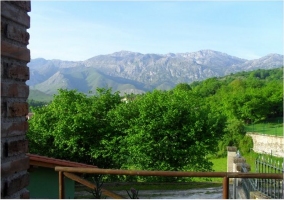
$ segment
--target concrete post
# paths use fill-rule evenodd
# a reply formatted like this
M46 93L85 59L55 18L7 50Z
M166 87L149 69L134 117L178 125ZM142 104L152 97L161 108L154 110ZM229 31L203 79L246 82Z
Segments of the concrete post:
M232 146L228 146L227 149L227 172L233 172L233 162L235 156L236 158L237 147Z
M237 149L237 147L233 146L227 146L227 172L233 172L233 160L236 155ZM229 183L232 183L233 179L231 177L229 180Z

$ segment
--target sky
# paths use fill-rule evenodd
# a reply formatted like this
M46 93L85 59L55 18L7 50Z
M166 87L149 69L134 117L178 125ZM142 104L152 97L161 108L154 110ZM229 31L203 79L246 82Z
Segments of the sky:
M39 1L33 0L31 4L31 11L29 15L31 19L31 26L29 30L30 39L28 47L31 51L31 58L58 59L72 61L82 61L98 55L110 54L123 50L144 53L152 53L161 54L194 52L207 49L218 51L244 59L256 59L271 53L283 54L283 1Z

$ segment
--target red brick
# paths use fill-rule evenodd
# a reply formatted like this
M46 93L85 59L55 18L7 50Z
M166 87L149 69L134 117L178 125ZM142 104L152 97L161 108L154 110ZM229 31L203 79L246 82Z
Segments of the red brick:
M7 117L7 102L4 102L2 99L1 106L1 118L4 118ZM2 123L2 119L1 120Z
M6 31L7 23L6 23L2 21L1 22L1 34L3 34L3 36Z
M27 171L29 164L29 160L25 155L28 150L28 140L25 139L25 134L28 129L28 123L24 119L28 112L28 104L24 101L28 96L29 92L29 88L24 82L29 79L29 70L26 65L30 60L30 51L27 47L29 40L29 34L27 30L30 26L30 17L27 12L31 10L31 5L30 1L1 1L1 87L1 116L1 156L1 198L29 198L29 192L25 188L29 183L29 175ZM14 63L21 63L18 65Z
M28 43L29 45L29 38L30 38L29 34L25 29L21 29L14 26L10 24L8 24L6 28L5 33L6 37L10 39L15 40L22 43L27 45Z
M14 5L7 2L1 1L1 16L2 16L15 22L19 24L23 25L27 28L31 27L30 26L30 16L27 14L28 13L19 7Z
M18 60L22 60L28 62L30 62L30 50L25 47L20 47L3 40L1 42L1 57L4 56L11 58L17 59Z
M1 174L2 178L16 173L22 171L28 170L29 166L29 157L25 156L25 157L15 160L10 161L5 163L1 163Z
M2 139L1 144L1 163L5 161L3 160L8 157L8 142L7 141L3 141Z
M28 186L29 182L29 174L27 173L23 174L22 174L18 176L17 176L11 180L7 182L7 189L6 193L8 197L9 196L13 194L18 191L19 191L27 186Z
M25 65L21 65L10 63L3 61L1 63L1 74L2 80L4 77L4 79L8 78L9 79L13 79L23 81L29 80L30 76L30 74L29 67L28 67Z
M7 194L7 190L8 184L6 180L2 179L1 180L1 199L5 199L4 198Z
M6 69L7 77L8 78L12 78L17 80L21 80L24 81L29 80L30 76L30 74L29 67L25 66L15 65L15 64L11 66L10 66Z
M24 9L25 11L30 12L31 10L31 3L29 0L27 1L12 1L12 3Z
M0 96L5 97L19 97L28 98L29 94L29 86L27 85L23 82L14 82L12 83L2 82L1 87L1 91L2 95Z
M17 155L23 153L27 153L28 151L28 140L26 139L21 139L23 140L19 140L8 142L8 154L9 158L11 156Z
M30 199L30 193L27 189L23 189L25 190L21 193L20 198L23 199Z
M25 135L25 134L28 129L28 122L26 121L23 121L19 122L1 122L1 138L9 136L8 137L14 136Z
M5 65L2 60L1 65L1 76L2 80L6 75L4 74L6 73L4 69L5 67Z
M8 102L7 105L7 117L17 117L26 116L28 113L28 103L24 102Z

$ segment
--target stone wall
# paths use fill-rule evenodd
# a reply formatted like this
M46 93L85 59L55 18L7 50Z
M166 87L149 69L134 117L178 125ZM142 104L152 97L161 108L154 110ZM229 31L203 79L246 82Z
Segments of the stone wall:
M272 155L280 157L284 157L284 137L278 136L274 136L261 134L251 133L247 133L247 135L251 136L253 140L253 150L258 153L262 153L271 154L272 152Z
M30 52L27 46L29 43L29 34L26 30L30 28L30 18L28 14L31 10L31 6L30 1L1 1L1 198L29 198L29 191L25 188L29 183L29 175L27 171L29 167L29 158L25 155L28 150L28 142L26 138L26 132L28 129L28 124L25 117L28 113L28 107L27 100L29 93L29 86L26 85L26 81L29 80L29 69L26 64L30 61Z

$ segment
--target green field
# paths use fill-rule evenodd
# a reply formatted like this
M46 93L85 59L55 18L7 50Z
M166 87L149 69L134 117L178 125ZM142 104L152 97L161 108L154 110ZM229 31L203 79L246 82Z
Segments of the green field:
M260 154L253 152L250 153L242 156L246 159L246 163L250 165L251 167L251 172L256 172L255 162L258 157L260 156L264 156L265 158L269 158L275 161L282 163L284 160L283 158L273 156L269 155ZM218 158L210 159L210 160L213 164L213 170L217 172L223 172L227 171L227 157L223 157L225 158Z
M34 90L30 89L30 91L28 99L30 100L34 99L32 100L44 102L49 102L53 100L53 95L49 95L42 92L38 90Z
M283 136L283 117L277 117L279 118L275 118L268 120L262 121L258 123L253 124L245 126L246 133L247 132L252 132L264 134L279 136Z

